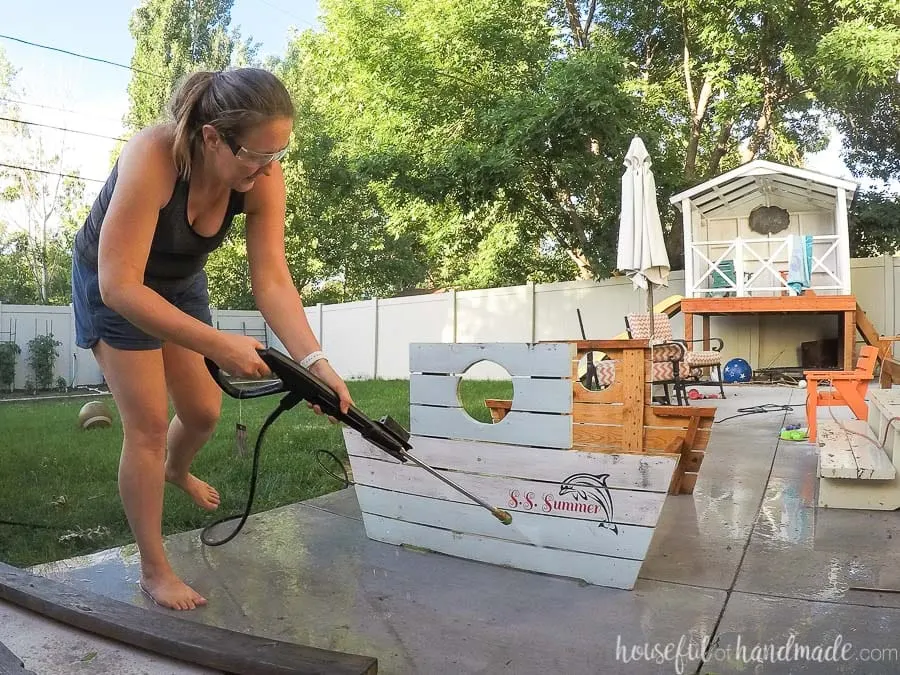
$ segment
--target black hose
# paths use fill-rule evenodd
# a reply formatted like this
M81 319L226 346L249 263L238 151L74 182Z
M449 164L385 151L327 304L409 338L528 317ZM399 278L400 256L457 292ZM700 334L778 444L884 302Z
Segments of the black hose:
M715 421L715 423L720 423L732 419L748 415L782 411L787 412L791 412L797 405L765 404L737 409L738 414L723 418Z
M335 479L344 483L343 488L347 488L351 485L355 485L354 481L350 481L346 468L339 458L329 451L327 450L321 449L317 451L316 460L324 471ZM323 464L319 458L319 454L325 454L331 456L341 468L344 477L342 478L331 471Z
M0 525L4 525L37 529L44 529L60 531L68 528L64 527L44 524L18 521L6 520L0 520Z
M254 451L249 494L245 509L242 514L230 516L217 520L203 529L200 536L201 542L208 546L218 546L226 543L233 539L242 529L251 512L253 501L255 496L259 459L262 442L265 433L269 426L284 412L292 408L304 399L298 395L291 393L283 398L276 409L270 414L262 426L256 440ZM208 534L211 529L220 524L240 518L240 522L232 533L223 539L216 541L212 540Z

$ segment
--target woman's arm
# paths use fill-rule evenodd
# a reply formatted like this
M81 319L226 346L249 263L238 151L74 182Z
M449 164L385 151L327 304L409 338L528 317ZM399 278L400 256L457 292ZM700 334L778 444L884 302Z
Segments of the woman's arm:
M101 297L105 304L143 330L164 340L171 340L202 353L215 337L215 329L180 311L144 284L144 274L160 210L171 196L176 174L158 129L152 129L141 132L126 144L119 158L117 182L101 230L99 245L99 282Z
M252 288L257 306L265 319L293 358L298 361L321 347L307 319L301 297L295 286L286 261L284 246L286 207L285 185L281 166L277 162L272 164L269 174L260 176L245 198L247 248ZM343 412L352 401L344 382L326 361L322 360L313 364L311 370L329 384L340 395Z
M103 303L146 332L163 340L173 342L209 357L230 373L248 376L269 374L268 369L255 351L256 341L246 337L227 335L183 312L144 284L144 274L160 210L168 201L172 193L176 176L164 130L157 128L140 132L126 144L119 158L117 182L101 229L98 258L100 292Z

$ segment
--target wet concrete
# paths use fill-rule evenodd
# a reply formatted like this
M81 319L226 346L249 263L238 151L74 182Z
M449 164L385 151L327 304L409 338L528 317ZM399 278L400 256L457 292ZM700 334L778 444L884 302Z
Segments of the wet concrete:
M803 422L805 391L780 387L727 388L728 400L703 401L720 409L694 495L669 497L637 587L628 592L382 544L366 539L353 488L251 517L241 535L223 547L203 548L195 531L168 538L166 544L176 569L210 600L208 607L179 615L191 620L315 646L376 656L381 674L549 673L795 673L898 672L900 661L862 663L857 648L888 648L900 622L900 594L850 591L851 584L900 588L895 513L816 510L815 449L807 443L777 441L783 423ZM38 573L159 612L137 589L138 563L133 547L38 567ZM765 644L783 645L792 633L802 652L797 659L756 663L752 659ZM849 660L813 659L839 636L857 650ZM782 410L725 420L743 406L795 404L793 411ZM642 648L671 649L667 658L646 661ZM745 647L745 656L733 653L738 638ZM723 648L702 651L704 639ZM727 645L733 645L731 660L724 658ZM802 648L819 648L803 658Z

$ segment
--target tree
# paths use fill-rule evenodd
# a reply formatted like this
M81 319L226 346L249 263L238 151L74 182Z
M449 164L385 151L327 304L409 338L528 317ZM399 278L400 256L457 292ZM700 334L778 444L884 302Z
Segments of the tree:
M223 70L235 61L240 65L254 63L259 46L250 39L242 40L239 29L229 30L233 0L144 0L133 12L128 28L136 43L131 62L134 71L128 86L130 105L125 121L131 131L135 132L146 126L159 122L174 87L185 74L197 70Z
M425 4L408 1L357 0L323 3L325 32L305 36L290 64L303 63L314 105L332 136L335 154L376 198L377 210L390 220L392 231L414 234L429 253L429 270L452 271L450 282L481 278L503 280L522 275L561 277L602 275L608 271L618 200L613 194L629 137L632 99L618 87L622 73L616 56L603 46L589 53L562 58L542 1L526 0L508 5L479 0L467 3L448 0ZM511 254L513 238L521 255ZM482 264L480 273L465 262Z
M18 302L34 302L38 304L63 304L69 302L71 295L69 272L71 268L71 248L78 215L86 213L83 199L84 183L81 179L52 174L72 173L63 160L62 153L50 155L46 152L40 139L22 139L26 152L21 165L42 167L47 173L18 169L0 169L0 203L5 202L11 214L6 219L17 232L0 244L27 269L28 284L23 286L32 290L27 297L18 297ZM20 279L16 286L23 288ZM22 269L17 263L14 268Z
M40 136L34 136L26 125L13 122L0 122L4 124L5 138L12 140L4 149L5 167L0 167L0 202L3 206L3 220L0 224L0 301L25 304L66 304L71 296L69 277L72 238L78 213L84 214L83 196L84 182L77 178L64 177L58 174L78 175L64 162L65 146L60 146L58 152L47 150ZM14 98L16 71L0 50L0 98ZM18 109L10 105L6 111L13 120L18 118ZM19 169L10 166L37 167L44 172Z
M792 0L776 3L765 0L677 0L599 3L564 1L562 13L577 19L591 15L598 25L593 30L613 36L628 61L630 85L648 101L646 125L661 133L662 164L671 166L675 157L681 160L681 176L673 176L673 191L689 186L757 157L801 165L805 153L823 149L826 141L825 119L829 118L845 132L849 159L862 169L876 166L875 157L864 148L887 148L883 166L898 167L896 117L897 87L886 87L886 73L896 74L900 12L897 0ZM681 264L682 237L669 209L667 242L673 264ZM876 113L872 130L869 117L873 109ZM868 142L865 135L876 131Z
M848 213L850 236L850 256L862 258L883 255L896 255L900 250L900 199L886 191L872 190L857 193Z

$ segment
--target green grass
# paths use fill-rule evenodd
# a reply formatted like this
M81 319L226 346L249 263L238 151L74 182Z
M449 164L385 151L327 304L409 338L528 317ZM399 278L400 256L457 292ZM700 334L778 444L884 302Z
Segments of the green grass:
M81 431L77 426L78 411L88 399L78 398L69 400L2 403L0 411L0 520L47 526L43 528L0 523L0 560L21 568L133 543L118 494L117 472L123 432L116 416L112 429ZM165 535L204 527L219 518L244 511L252 468L252 450L260 427L279 399L274 396L240 402L225 396L219 428L194 461L193 472L216 487L222 498L220 508L211 514L199 509L180 491L167 484L162 529ZM326 473L315 458L317 449L330 450L349 468L340 427L315 414L303 403L279 417L265 434L260 461L254 513L319 496L342 488L344 484ZM388 414L409 429L409 386L407 381L348 381L354 401L360 409L376 419ZM459 394L464 407L480 421L490 422L489 413L482 403L485 398L512 398L510 381L462 381ZM247 426L249 453L242 458L235 455L235 429L240 409L242 421ZM326 455L320 460L339 477L342 471ZM231 524L211 533L215 537L225 536ZM111 396L104 399L116 415Z

